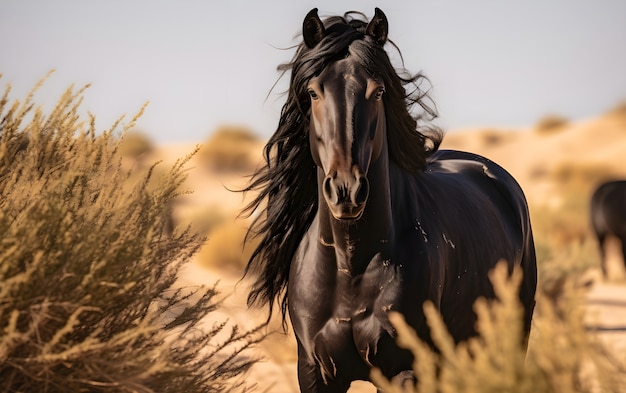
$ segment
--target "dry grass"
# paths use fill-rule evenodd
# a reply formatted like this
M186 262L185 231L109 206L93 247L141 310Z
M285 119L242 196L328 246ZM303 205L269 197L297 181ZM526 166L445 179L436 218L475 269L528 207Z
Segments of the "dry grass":
M479 317L477 326L480 336L455 346L440 316L431 303L424 305L436 350L434 350L416 336L399 315L392 315L391 319L398 332L398 344L412 351L416 359L413 369L418 382L402 388L393 385L381 375L377 369L373 370L373 380L388 393L430 392L455 393L526 392L530 393L553 392L622 392L626 387L626 365L623 359L616 359L600 341L587 331L585 323L584 295L571 276L563 283L560 291L549 296L539 291L528 354L519 344L522 330L522 309L516 293L522 276L517 272L510 278L503 263L492 272L491 277L498 299L490 302L480 299L476 302L474 309Z
M243 351L261 338L256 331L241 331L236 327L229 328L223 323L206 326L201 321L221 305L216 287L179 288L176 284L178 272L199 248L204 239L187 229L169 228L168 212L184 180L184 168L188 158L182 159L156 177L153 168L138 176L121 165L119 134L132 127L136 117L120 130L121 121L105 132L96 132L95 118L81 119L77 112L84 89L68 89L49 114L34 105L32 93L23 101L9 102L8 87L0 103L0 314L0 392L208 392L241 391L245 385L241 375L255 362Z

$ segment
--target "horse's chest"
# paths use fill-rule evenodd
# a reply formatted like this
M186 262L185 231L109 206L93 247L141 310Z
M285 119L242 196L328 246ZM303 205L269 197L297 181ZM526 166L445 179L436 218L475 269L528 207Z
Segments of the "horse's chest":
M394 333L387 317L388 312L397 309L399 299L402 293L400 275L401 266L394 265L377 254L371 261L364 273L353 276L344 271L338 271L334 280L334 288L325 287L326 283L320 282L309 288L325 288L327 290L309 292L305 302L297 301L305 310L298 307L292 309L292 318L296 320L294 327L305 349L328 376L334 375L341 364L353 364L356 357L360 358L365 365L374 363L381 338L390 338Z

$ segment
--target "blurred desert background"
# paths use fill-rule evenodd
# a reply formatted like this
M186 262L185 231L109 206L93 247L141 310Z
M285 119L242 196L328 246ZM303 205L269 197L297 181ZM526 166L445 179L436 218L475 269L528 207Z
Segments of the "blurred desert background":
M601 280L599 251L589 223L589 203L592 191L603 181L626 178L626 104L621 104L593 118L573 122L559 115L547 115L528 127L515 129L484 128L449 130L441 148L463 150L481 154L497 162L512 173L524 190L530 207L538 257L540 286L547 291L558 291L559 284L565 277L575 275L585 289L589 322L618 352L626 348L626 280L618 252L612 252L614 266L610 281ZM243 240L250 220L238 215L250 196L234 191L244 187L254 169L262 160L263 140L244 127L225 126L218 128L207 140L188 144L154 145L142 131L129 132L121 146L129 166L149 167L153 162L162 161L157 167L166 167L200 147L189 163L184 188L192 192L178 198L174 205L173 219L177 225L187 225L207 235L207 241L183 272L181 279L186 284L209 284L219 280L219 290L228 297L223 308L216 315L250 328L262 322L266 316L265 310L248 309L245 302L248 282L242 280L243 270L254 244L253 240L244 247ZM255 381L262 392L297 392L295 340L290 333L283 334L279 320L270 323L268 338L258 346L262 360L252 368L250 379ZM370 392L374 388L370 385L357 383L354 392Z
M390 37L403 54L391 56L411 73L424 72L432 84L427 89L440 112L436 123L447 132L441 149L459 149L483 155L503 166L517 179L528 198L538 258L540 288L544 296L534 331L543 337L531 338L529 350L546 353L531 358L543 361L541 370L554 384L549 391L602 393L591 380L613 381L614 375L626 376L626 277L618 253L610 252L611 280L600 279L600 254L589 223L590 193L603 181L626 178L626 33L626 2L607 0L593 2L568 0L511 2L442 0L435 2L400 1L381 5L377 0L327 0L295 2L286 0L209 2L203 1L154 2L150 0L95 2L73 0L0 2L0 62L0 82L9 88L0 103L0 176L0 214L3 285L0 289L0 330L0 391L15 391L10 381L65 381L85 369L87 381L103 375L116 383L142 386L142 378L127 378L126 370L144 366L146 347L177 365L198 365L179 355L159 336L130 350L115 340L120 332L143 337L141 329L134 329L135 313L163 293L150 287L170 283L154 279L131 299L108 288L132 291L136 276L119 274L135 260L137 277L167 270L170 256L178 263L194 251L177 276L177 288L217 287L220 306L191 308L194 316L210 310L206 323L254 329L265 321L267 310L247 309L248 282L241 275L256 240L242 243L252 218L239 215L251 196L239 192L262 161L263 145L276 127L289 78L275 69L292 57L304 15L315 6L322 17L357 10L369 17L380 6L390 21ZM254 344L234 366L200 368L209 386L246 369L246 360L259 358L244 379L259 392L297 393L295 340L288 328L284 334L279 319L271 320L264 340L245 338ZM61 307L56 315L43 310L40 325L49 329L45 338L30 327L31 307L43 307L31 289L69 296L80 292L68 284L62 293L46 275L28 287L22 262L39 247L58 258L43 262L62 282L68 269L96 283L74 307ZM95 352L83 346L113 318L103 314L91 324L76 324L82 306L95 307L91 293L111 295L96 306L115 314L131 309ZM9 219L31 202L35 207L59 204L61 213L48 223L34 215L22 217L24 226ZM97 236L125 236L133 251L110 255ZM42 202L32 190L35 183L40 191L50 184L74 185L81 191L68 196L47 194ZM29 361L43 353L62 353L70 349L79 351L76 363L54 357L45 368ZM95 226L112 217L128 234L109 222L92 235L78 225L69 225L63 213ZM94 151L116 158L115 146L130 177L116 176L115 164L102 164ZM101 206L91 206L82 193L105 187L113 188ZM26 234L39 228L59 237L44 244L42 234L31 234L32 244L19 248ZM53 170L62 164L90 179L80 183ZM103 269L99 259L118 259L100 280L84 268ZM155 367L144 386L159 385L169 374ZM136 125L127 128L129 116L116 123L121 114L132 114L150 101ZM167 227L177 235L161 244L161 213L167 213ZM55 68L30 105L28 95L35 82ZM206 354L210 345L195 345L185 340L186 353ZM78 94L58 104L62 92L70 85L79 88ZM174 314L189 303L184 297L167 309ZM352 392L373 392L373 386L357 382ZM186 177L177 191L170 187L179 171ZM136 215L147 219L124 222L131 206ZM27 351L15 344L18 333L24 334ZM114 354L111 362L91 364L91 360ZM16 175L22 171L34 174L32 184ZM112 123L116 136L99 139ZM178 387L167 387L157 391L179 393ZM77 252L66 254L67 244L76 245ZM127 300L126 308L106 305ZM615 389L605 391L624 392L625 381ZM97 391L122 391L108 385ZM196 238L207 238L196 251ZM591 366L594 377L581 377ZM43 118L32 115L41 105ZM14 309L23 319L9 318ZM13 296L9 285L25 297Z

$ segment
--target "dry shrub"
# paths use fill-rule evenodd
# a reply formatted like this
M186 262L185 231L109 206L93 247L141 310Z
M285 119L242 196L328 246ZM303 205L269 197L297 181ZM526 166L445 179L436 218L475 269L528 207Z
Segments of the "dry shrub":
M199 151L200 158L209 168L213 170L229 172L246 171L251 171L255 169L258 161L257 155L260 156L256 150L258 144L258 140L251 131L242 127L228 126L224 126L215 131L204 147Z
M389 393L430 392L496 393L587 392L621 392L626 386L624 362L608 352L603 344L586 329L584 317L585 313L583 292L573 284L573 280L567 280L559 293L552 297L547 296L540 291L534 317L528 353L519 345L523 326L522 318L523 312L517 293L522 274L518 270L509 278L506 265L500 263L490 275L498 300L478 299L474 306L478 318L477 327L480 335L456 346L444 324L441 316L429 302L424 307L436 350L427 345L406 324L399 314L391 315L390 319L397 329L399 345L412 351L416 359L412 368L418 381L414 385L403 388L393 385L375 368L371 374L375 383Z
M243 271L250 257L258 242L254 237L243 243L247 233L247 228L241 220L226 220L208 234L208 240L198 254L197 259L202 266L223 269L230 269L238 272Z
M164 212L179 192L188 158L180 160L149 188L154 172L149 170L131 187L124 186L133 175L121 168L120 141L115 135L119 122L109 130L97 134L94 116L83 122L77 113L83 90L68 89L48 115L33 103L32 93L22 102L8 103L9 87L0 102L0 312L0 392L218 392L243 390L243 374L255 360L241 352L260 339L256 331L242 332L236 327L228 328L222 323L209 326L201 321L219 307L221 301L215 287L179 288L176 284L178 272L205 240L187 230L176 229L169 235L166 230L168 220ZM133 127L134 119L124 129Z
M151 153L154 149L154 145L150 138L145 134L139 131L129 131L122 136L118 146L119 153L124 157L135 159L139 159L143 155Z
M495 147L511 139L514 134L510 131L505 131L493 129L489 129L480 133L480 137L484 146L491 147Z
M561 131L565 129L569 124L569 120L561 115L548 115L539 120L535 126L535 132L542 134L549 134Z

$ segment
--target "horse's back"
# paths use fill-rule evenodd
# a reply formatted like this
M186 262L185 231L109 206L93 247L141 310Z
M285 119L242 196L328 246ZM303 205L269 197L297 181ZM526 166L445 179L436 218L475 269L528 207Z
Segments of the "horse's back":
M430 159L428 165L428 171L434 173L479 173L493 180L496 187L501 188L503 192L510 193L510 197L514 199L522 199L524 207L527 205L520 186L510 173L498 164L491 160L483 156L469 152L453 150L438 150Z

